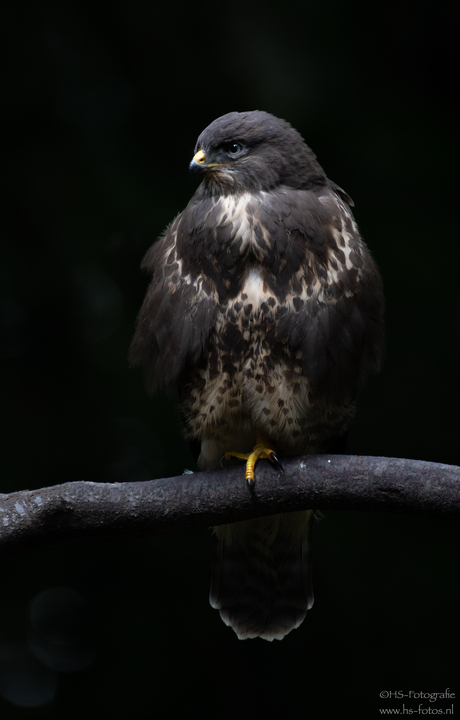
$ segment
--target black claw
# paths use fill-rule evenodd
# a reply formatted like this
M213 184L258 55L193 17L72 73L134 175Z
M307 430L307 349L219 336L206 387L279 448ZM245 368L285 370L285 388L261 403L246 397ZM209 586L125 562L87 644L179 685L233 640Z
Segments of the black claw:
M221 470L222 469L224 469L224 467L223 463L225 459L225 453L221 456L220 461Z
M251 478L247 478L247 480L248 486L251 491L253 490L255 485L255 481Z
M274 452L270 453L270 459L271 461L275 466L276 467L283 472L284 472L284 469L281 463L278 458Z

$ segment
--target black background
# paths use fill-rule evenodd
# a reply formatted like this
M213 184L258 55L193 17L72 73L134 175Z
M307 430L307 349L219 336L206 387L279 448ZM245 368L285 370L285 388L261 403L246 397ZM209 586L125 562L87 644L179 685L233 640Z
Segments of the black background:
M167 397L147 398L140 372L128 368L127 351L147 281L138 268L145 250L187 202L196 187L186 172L197 136L216 116L235 110L262 109L288 119L304 136L328 174L354 198L356 220L381 269L386 289L388 350L384 371L363 390L347 451L460 464L458 409L459 394L458 83L458 35L453 4L405 0L398 4L327 1L311 3L158 4L114 1L110 6L80 1L17 3L3 22L8 56L2 72L3 115L10 123L3 136L5 189L0 268L1 443L0 491L5 493L76 480L123 481L172 476L195 466L180 430L178 411ZM238 641L207 603L211 541L207 530L139 539L71 543L28 551L2 561L0 605L0 717L80 718L89 712L108 718L194 717L209 718L336 718L346 711L359 718L379 717L379 707L451 707L451 700L380 699L380 691L460 691L458 681L460 536L455 523L408 516L329 512L315 528L315 605L302 627L280 642Z

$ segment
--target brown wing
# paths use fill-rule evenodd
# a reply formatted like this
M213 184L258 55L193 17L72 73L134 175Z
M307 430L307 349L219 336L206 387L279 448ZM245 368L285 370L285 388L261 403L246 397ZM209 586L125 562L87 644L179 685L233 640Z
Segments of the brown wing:
M168 229L164 237L150 248L143 261L142 267L152 273L153 277L137 319L136 331L131 345L129 359L132 364L145 366L149 392L154 392L159 386L174 390L184 369L197 363L203 352L217 309L217 295L213 284L200 271L192 275L185 269L177 249L177 237L181 232L183 217L181 213Z
M285 189L275 193L271 203L266 209L262 206L259 211L261 224L273 239L270 274L266 275L267 283L279 302L274 332L274 341L287 342L292 352L301 351L304 373L319 391L338 402L354 396L359 385L368 373L379 371L382 359L384 343L383 326L383 291L380 276L367 248L361 239L349 207L336 192L327 190L318 195Z

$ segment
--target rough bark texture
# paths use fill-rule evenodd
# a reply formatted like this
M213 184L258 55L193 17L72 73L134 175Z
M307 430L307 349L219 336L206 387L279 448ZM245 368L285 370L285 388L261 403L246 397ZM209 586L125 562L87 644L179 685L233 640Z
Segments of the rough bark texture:
M460 517L460 467L414 460L379 457L319 455L284 459L284 473L263 462L258 463L255 489L250 491L244 479L244 468L239 466L220 471L205 472L144 482L106 484L81 481L30 491L23 491L0 496L0 552L7 553L19 548L62 539L128 534L143 535L195 527L206 527L268 514L312 508L317 509L356 510L411 513L443 517Z

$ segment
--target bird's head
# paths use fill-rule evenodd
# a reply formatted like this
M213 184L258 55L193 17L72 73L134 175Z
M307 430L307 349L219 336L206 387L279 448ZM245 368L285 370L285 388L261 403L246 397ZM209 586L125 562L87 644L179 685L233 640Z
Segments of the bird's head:
M284 185L298 189L306 189L315 185L323 185L327 182L326 175L318 163L314 154L306 144L301 136L288 122L262 111L241 112L232 112L215 120L199 136L195 149L195 154L189 166L192 174L203 175L205 190L213 195L244 192L258 190L269 190L280 185Z

